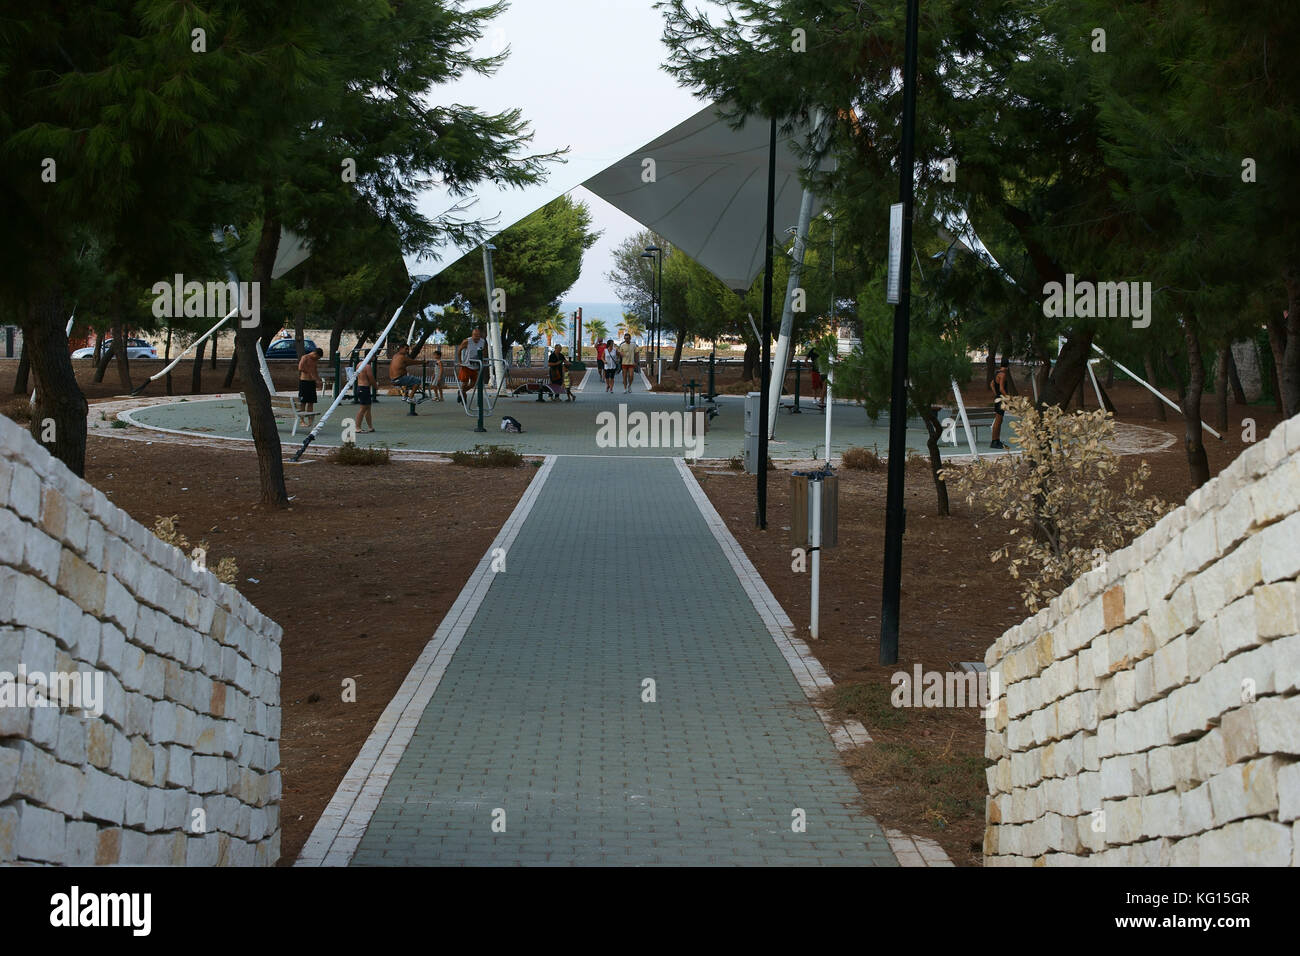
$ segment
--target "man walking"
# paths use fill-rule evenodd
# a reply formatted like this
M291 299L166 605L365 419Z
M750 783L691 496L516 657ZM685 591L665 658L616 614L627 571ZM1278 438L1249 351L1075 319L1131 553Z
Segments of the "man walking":
M367 363L358 374L355 383L356 394L359 406L355 419L357 433L371 433L375 431L372 418L372 405L376 380L372 363ZM367 427L362 427L363 419Z
M637 368L637 346L632 340L630 332L627 332L624 340L619 346L620 359L622 364L623 381L625 394L631 392L634 374Z

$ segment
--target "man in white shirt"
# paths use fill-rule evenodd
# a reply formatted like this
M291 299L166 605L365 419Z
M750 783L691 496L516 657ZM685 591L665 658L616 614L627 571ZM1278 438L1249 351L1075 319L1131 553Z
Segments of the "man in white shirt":
M622 365L624 392L628 394L631 390L634 375L637 368L637 346L632 340L630 333L625 333L625 339L619 346L620 360Z
M470 337L462 341L456 350L457 372L463 394L468 396L476 387L481 368L481 364L487 344L480 328L473 328Z

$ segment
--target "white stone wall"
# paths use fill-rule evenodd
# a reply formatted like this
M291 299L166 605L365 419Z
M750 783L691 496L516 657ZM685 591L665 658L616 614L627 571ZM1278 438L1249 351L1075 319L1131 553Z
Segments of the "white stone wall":
M988 788L985 865L1300 865L1300 484L1300 420L1299 416L1281 424L1141 538L1078 581L1037 615L1004 633L986 654L986 665L999 676L1003 694L986 736Z
M100 717L58 707L0 706L0 863L58 864L271 865L279 858L280 627L210 573L192 570L190 558L160 540L47 453L26 431L0 416L0 674L78 672L103 674L104 698Z

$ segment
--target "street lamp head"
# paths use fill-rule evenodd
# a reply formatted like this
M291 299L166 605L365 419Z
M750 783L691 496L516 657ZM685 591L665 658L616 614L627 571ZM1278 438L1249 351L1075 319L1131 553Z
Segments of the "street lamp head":
M653 245L645 247L647 252L652 253L658 253L661 251L659 247Z
M640 257L650 259L654 259L656 258L654 254L647 251L642 253Z

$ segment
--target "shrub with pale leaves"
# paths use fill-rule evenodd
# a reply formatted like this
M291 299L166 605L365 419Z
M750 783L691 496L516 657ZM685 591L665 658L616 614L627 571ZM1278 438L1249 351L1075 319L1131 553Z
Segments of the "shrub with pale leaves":
M1114 418L1104 410L1070 413L1055 405L1039 410L1027 398L1010 398L1010 411L1018 420L1008 423L1021 454L982 459L966 466L944 468L943 477L968 504L1010 522L1010 540L990 556L996 562L1007 558L1010 575L1022 583L1022 600L1032 613L1100 562L1106 553L1122 548L1155 524L1173 506L1159 498L1142 496L1151 471L1145 460L1120 483L1115 480L1120 468L1119 458L1109 447L1115 436Z
M160 540L176 547L193 558L198 553L207 554L208 546L207 541L200 541L192 550L190 541L180 530L177 523L178 515L157 516L153 532ZM206 568L225 584L232 584L236 581L239 573L237 564L233 556L222 557L215 565Z

